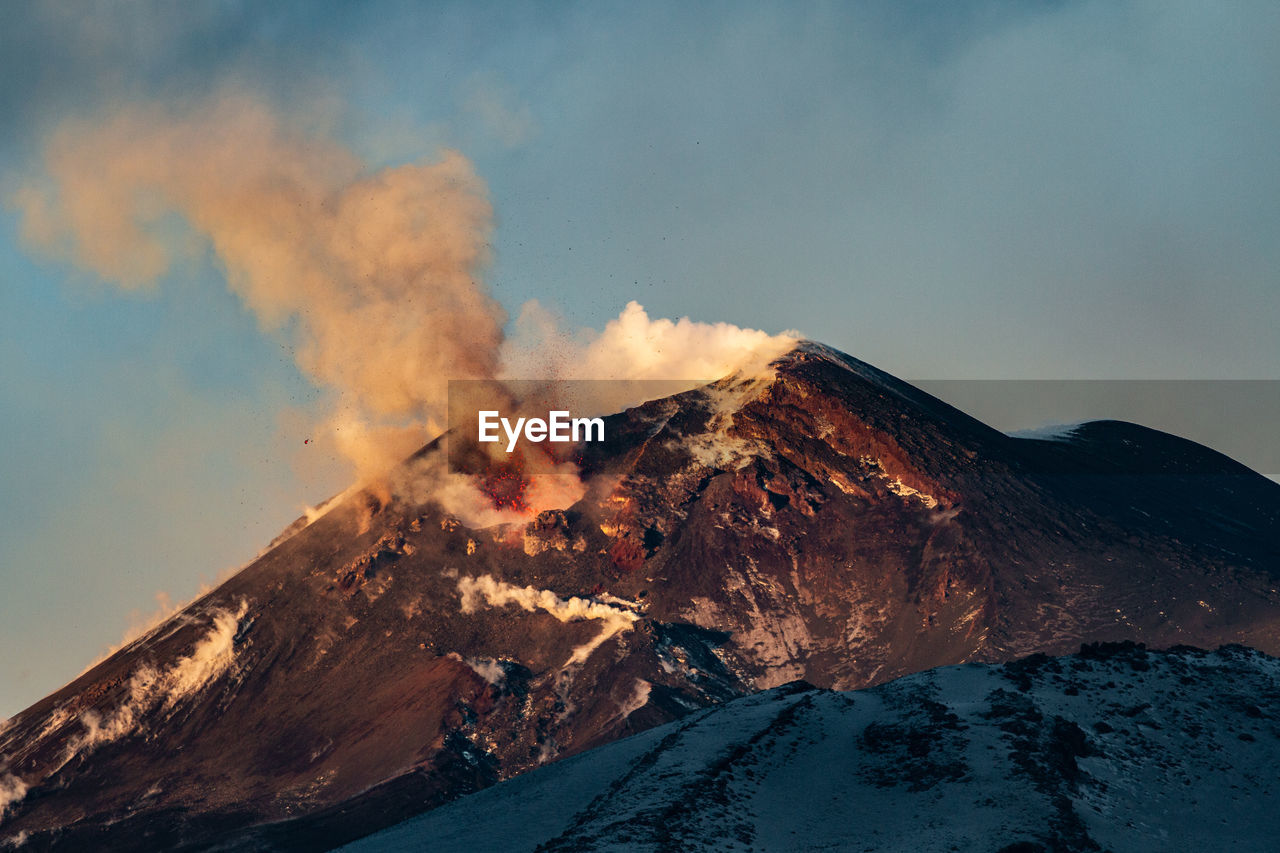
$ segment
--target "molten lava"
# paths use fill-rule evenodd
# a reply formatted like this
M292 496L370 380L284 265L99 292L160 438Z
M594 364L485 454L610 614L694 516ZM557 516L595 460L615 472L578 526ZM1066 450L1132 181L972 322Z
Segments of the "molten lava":
M509 463L493 466L479 477L479 488L489 499L496 509L512 509L522 513L527 513L531 510L527 494L530 482L520 466Z

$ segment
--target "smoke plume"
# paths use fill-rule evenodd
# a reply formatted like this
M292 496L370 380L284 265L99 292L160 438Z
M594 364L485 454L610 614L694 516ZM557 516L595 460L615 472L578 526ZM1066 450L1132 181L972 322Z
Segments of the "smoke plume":
M0 776L0 819L2 819L9 808L22 800L28 789L28 785L20 778L8 772Z
M489 259L492 213L484 184L463 156L453 151L416 163L374 170L330 134L286 118L260 101L237 92L193 103L126 106L99 120L69 120L56 131L44 148L45 178L16 192L26 241L49 255L62 258L128 291L156 287L195 246L211 246L229 286L267 329L292 335L297 366L313 382L334 395L326 426L330 443L352 462L361 483L387 499L392 489L431 493L466 521L511 520L512 510L488 505L469 482L427 465L393 478L384 475L446 426L448 380L515 377L688 380L687 388L737 372L758 373L795 342L795 337L688 320L652 319L634 300L601 332L569 332L536 300L525 306L511 340L503 341L504 314L480 277ZM528 500L516 516L567 505L583 493L571 465L558 477L532 477ZM621 398L618 408L643 401Z
M769 374L769 363L794 347L800 338L793 330L775 335L722 322L710 323L694 321L686 317L675 321L650 317L642 305L632 299L616 318L608 322L602 332L583 330L570 334L554 314L535 300L525 304L517 319L513 335L504 342L502 352L502 375L511 377L530 376L566 379L651 380L686 380L689 384L684 390L737 373L749 378Z
M584 663L599 646L617 634L631 630L639 618L637 614L603 602L575 597L563 599L550 590L515 586L486 574L475 577L461 576L457 581L462 614L475 613L482 604L500 608L514 603L529 612L545 611L561 622L588 620L600 620L603 624L600 633L589 642L575 648L564 666Z
M620 716L625 719L648 703L652 687L651 683L643 679L636 678L632 692L619 705Z
M134 672L129 681L127 697L106 717L94 711L86 712L79 717L84 732L68 741L62 764L79 754L132 733L143 723L146 716L159 711L169 711L181 701L194 695L225 673L234 661L234 639L239 626L248 609L248 602L242 599L236 611L218 609L212 612L213 624L195 645L190 654L162 670L145 663Z
M213 624L198 638L188 655L163 668L144 662L135 668L125 688L125 695L107 714L94 709L76 713L64 705L53 709L40 731L20 746L30 753L44 740L69 725L78 724L80 731L66 738L56 765L42 770L39 778L46 780L69 762L105 743L109 743L138 732L159 715L170 713L183 701L194 696L226 673L235 661L235 636L250 605L242 598L236 611L216 607L209 614ZM15 760L12 767L0 765L0 820L8 808L22 800L31 786L10 771L19 765ZM2 744L6 749L13 745L6 740Z
M230 286L267 329L293 328L298 366L313 382L337 392L335 427L347 453L363 471L374 470L442 425L447 378L490 378L496 369L504 315L479 278L488 258L491 212L484 185L461 154L446 150L437 159L372 171L351 150L321 132L304 132L254 98L225 94L213 100L178 109L159 105L127 107L98 122L70 121L60 127L45 148L46 182L24 186L14 198L24 215L24 236L31 244L129 290L152 287L172 268L184 244L174 233L174 215L213 248Z

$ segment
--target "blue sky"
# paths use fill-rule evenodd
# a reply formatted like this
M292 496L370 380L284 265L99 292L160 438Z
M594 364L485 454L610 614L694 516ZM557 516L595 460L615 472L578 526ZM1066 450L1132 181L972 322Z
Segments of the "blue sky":
M793 327L904 378L1276 379L1280 373L1280 159L1274 155L1280 123L1280 6L1159 2L636 4L34 2L10 11L0 42L0 182L4 195L43 175L42 146L62 121L103 116L132 103L186 103L230 85L333 130L373 168L419 160L446 146L461 150L487 185L497 220L487 286L512 316L532 297L560 312L569 326L599 328L634 298L654 315L724 321L773 332ZM249 558L303 507L344 485L344 469L303 445L307 420L325 396L295 368L289 329L264 330L226 286L217 258L199 243L151 292L126 293L22 243L18 209L0 212L0 585L0 716L13 713L69 679L154 608L157 592L181 600Z

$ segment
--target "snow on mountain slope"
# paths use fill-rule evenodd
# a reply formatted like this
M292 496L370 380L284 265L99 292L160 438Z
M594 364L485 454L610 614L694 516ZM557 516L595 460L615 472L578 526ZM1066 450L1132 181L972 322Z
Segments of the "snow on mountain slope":
M1187 648L1154 653L1128 643L1085 647L1078 655L1053 659L1040 655L1003 665L971 664L932 670L862 691L832 692L797 683L733 701L507 782L343 848L354 853L396 853L409 850L612 851L706 850L1021 851L1274 850L1280 831L1280 782L1274 769L1280 756L1280 660L1236 646L1209 653Z
M1012 439L900 380L827 347L805 342L772 363L772 378L735 376L607 416L607 441L584 444L564 508L475 518L456 515L439 492L443 442L435 440L398 467L391 492L351 489L201 600L20 714L0 735L0 838L26 837L24 850L327 850L541 766L795 679L837 690L862 688L939 666L1069 652L1085 642L1131 640L1156 646L1241 643L1280 654L1280 487L1208 448L1136 425L1102 421L1083 425L1069 443ZM490 470L474 481L473 497L495 511L509 498L493 481L533 490L535 482Z
M1033 428L1011 431L1006 434L1013 438L1035 439L1047 441L1069 441L1080 427L1087 422L1079 421L1065 424L1051 424Z

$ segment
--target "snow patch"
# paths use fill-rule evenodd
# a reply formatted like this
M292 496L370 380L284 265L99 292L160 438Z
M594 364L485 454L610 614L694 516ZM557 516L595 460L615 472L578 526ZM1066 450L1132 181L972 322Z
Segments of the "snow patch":
M735 470L755 457L769 458L768 452L756 443L720 432L711 432L690 437L684 442L684 446L696 463L708 468L727 470Z
M33 739L34 742L39 742L72 720L75 716L69 709L64 706L58 706L45 722L40 731Z
M891 480L881 461L869 455L859 456L859 461L868 471L868 475L887 481L886 486L888 490L900 497L918 499L926 508L936 509L939 504L937 499L903 483L900 477L896 477Z
M853 495L865 495L864 491L850 483L844 476L836 472L832 472L829 477L829 481L839 489L842 493Z
M734 415L750 402L758 399L769 389L776 377L776 371L765 362L741 371L729 377L697 389L709 416L704 430L694 435L684 436L668 443L669 447L683 447L698 464L710 468L731 470L754 458L773 458L769 449L759 442L745 439L730 433L734 423Z
M716 629L733 624L735 644L767 672L754 679L755 688L764 690L805 676L805 667L801 661L806 651L815 645L807 623L794 602L789 600L786 594L747 563L745 574L732 567L726 567L724 590L741 595L741 605L731 613L710 598L699 596L692 597L685 617L695 625Z
M776 378L776 370L766 363L756 365L719 381L703 387L700 391L705 400L712 415L717 419L730 418L747 404L760 398L766 393Z
M1072 423L1043 425L1043 426L1007 432L1006 435L1013 438L1032 439L1064 442L1071 441L1078 429L1088 423L1088 421L1080 421Z
M470 853L480 837L502 837L504 849L717 850L810 850L919 851L1043 849L1042 840L1066 848L1134 851L1209 850L1271 851L1276 848L1275 718L1263 697L1274 692L1280 661L1247 651L1156 653L1118 646L1078 656L939 668L866 690L842 693L791 686L734 700L481 791L345 848L368 853L424 849Z

